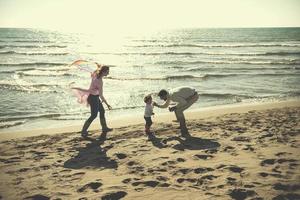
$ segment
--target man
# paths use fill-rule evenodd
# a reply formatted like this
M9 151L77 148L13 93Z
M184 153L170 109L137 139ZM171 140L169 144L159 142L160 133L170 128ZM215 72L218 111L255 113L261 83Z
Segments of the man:
M180 127L182 136L187 136L189 135L185 120L184 114L183 112L198 100L199 96L195 89L190 87L181 87L179 88L171 89L169 93L167 90L162 89L157 95L161 98L160 99L165 101L165 103L161 105L154 103L154 106L156 106L160 108L167 108L170 104L171 101L177 104L174 106L169 107L169 111L172 112L174 111L177 119L180 124Z

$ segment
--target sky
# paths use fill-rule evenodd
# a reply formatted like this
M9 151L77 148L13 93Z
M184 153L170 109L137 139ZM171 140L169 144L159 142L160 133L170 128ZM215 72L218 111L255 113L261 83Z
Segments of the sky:
M81 29L93 31L97 30L118 31L145 31L149 30L170 28L211 27L215 28L220 27L300 27L300 0L105 0L4 0L0 0L0 27L13 27L40 28L60 30L72 30Z

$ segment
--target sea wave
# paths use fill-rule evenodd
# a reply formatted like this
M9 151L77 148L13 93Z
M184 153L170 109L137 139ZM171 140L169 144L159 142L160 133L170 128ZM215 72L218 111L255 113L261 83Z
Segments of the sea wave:
M251 47L300 47L300 44L298 43L291 44L287 43L251 43L233 44L188 44L182 43L184 44L154 44L136 45L130 45L126 47L135 47L139 48L140 47L144 48L145 47L185 47L204 48L232 48Z
M26 120L21 120L16 121L0 121L0 129L2 129L16 126L24 124L26 121Z
M281 55L285 56L292 55L300 55L300 52L296 51L281 51L277 52L271 52L253 53L239 53L221 52L163 52L145 53L122 53L125 54L129 54L146 55L150 55L148 56L155 55L189 55L187 56L194 55L214 55L233 56L266 56Z
M52 84L46 83L48 84L44 83L46 84L41 83L37 83L23 84L16 83L10 82L0 82L0 87L5 87L3 88L12 86L15 87L13 86L20 87L33 87L37 88L44 87L59 87L62 85L56 84Z
M68 46L64 45L0 45L0 49L7 48L65 48Z
M70 53L64 52L59 53L61 52L24 52L8 51L2 51L4 52L0 52L0 55L15 55L13 54L20 55L51 55L49 56L54 55L54 56L57 55L67 55Z
M74 75L69 73L63 72L49 71L33 70L32 71L18 72L18 75L23 76L44 76L48 77L53 76L72 76Z
M190 67L192 68L176 67L183 71L188 72L193 72L214 71L218 70L225 71L227 70L232 71L262 71L271 70L275 71L282 70L300 70L300 67L295 66L281 67L219 67L213 66L211 67Z
M13 40L11 41L5 41L7 42L22 43L52 43L55 41L43 40Z
M259 65L300 65L300 61L298 60L294 60L276 61L250 61L236 60L232 59L231 61L207 61L203 60L191 61L161 61L155 62L155 64L160 65L187 65L204 64L240 64Z
M53 118L62 116L64 114L58 113L49 113L45 114L29 114L14 116L10 116L4 119L0 119L0 121L5 122L11 122L19 120L23 120L38 119L44 118L51 119Z
M146 80L152 81L161 80L167 81L176 80L183 80L187 79L192 80L207 80L213 78L222 78L238 76L300 76L300 73L292 73L288 72L286 73L233 73L213 74L204 74L199 76L191 75L173 75L161 77L107 77L106 79L123 81L127 81Z
M255 98L255 96L242 94L238 94L224 93L201 93L198 95L202 97L213 98L220 98L224 99L235 98L244 98L242 99L249 98Z
M19 78L19 74L18 76L17 74L18 78L16 78L12 81L6 81L4 80L0 82L0 88L5 89L12 91L27 92L45 92L56 93L56 90L52 89L54 88L58 88L63 86L58 84L44 83L33 83L25 81Z
M207 74L203 76L204 79L215 78L231 77L236 76L300 76L300 73L229 73L227 74Z
M31 68L25 68L10 70L4 70L0 71L0 74L17 74L21 76L76 76L76 74L67 73L70 69L66 67L62 67L58 66L60 67L51 67L35 68L29 67Z
M128 55L134 55L149 56L153 56L172 55L180 55L184 56L201 55L212 55L221 56L219 55L226 56L276 56L274 55L283 56L287 56L292 55L296 56L300 55L300 52L298 51L287 51L269 52L265 52L257 53L259 52L249 53L243 53L235 52L237 53L227 52L178 52L168 51L166 52L121 52L117 53L109 52L93 52L95 53L89 52L85 52L83 53L90 54L110 55L121 55L119 56Z
M171 76L157 77L108 77L105 79L118 80L124 81L126 80L130 81L131 80L168 80L166 81L171 80L190 79L202 79L206 77L201 76L185 75L169 75Z
M35 62L31 63L0 63L0 66L8 67L11 66L57 66L68 65L68 63L60 63L44 62Z

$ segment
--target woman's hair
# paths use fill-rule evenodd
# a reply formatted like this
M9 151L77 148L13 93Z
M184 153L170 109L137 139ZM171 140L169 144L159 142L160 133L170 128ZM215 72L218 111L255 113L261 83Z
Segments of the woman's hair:
M95 73L97 76L98 79L102 73L109 70L109 66L96 63L97 67L97 68L95 72Z

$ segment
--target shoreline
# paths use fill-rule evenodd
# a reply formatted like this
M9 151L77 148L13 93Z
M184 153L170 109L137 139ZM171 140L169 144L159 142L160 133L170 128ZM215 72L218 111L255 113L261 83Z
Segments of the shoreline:
M188 120L201 119L219 116L232 113L245 113L253 110L257 111L271 109L275 108L292 107L300 107L300 100L290 99L291 100L286 100L267 102L260 102L242 103L222 105L200 108L188 110L184 113L188 122ZM43 135L52 135L66 133L79 132L81 128L81 125L74 125L70 126L62 127L58 128L38 129L27 130L21 131L11 131L0 133L0 141L29 137ZM108 121L109 126L113 128L117 128L140 124L144 123L144 119L140 116L133 116L131 115L126 118L115 118ZM154 116L153 120L154 124L152 126L155 131L155 123L161 123L172 122L175 118L174 113L162 113ZM100 130L99 124L95 121L95 122L91 124L89 131L93 131Z

